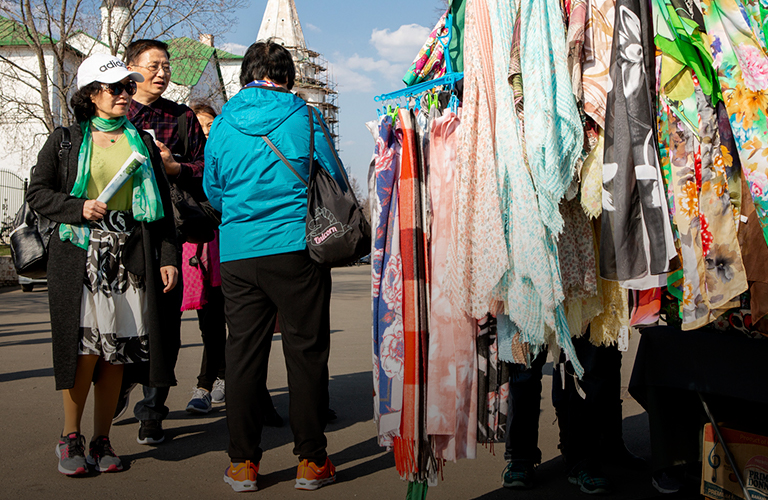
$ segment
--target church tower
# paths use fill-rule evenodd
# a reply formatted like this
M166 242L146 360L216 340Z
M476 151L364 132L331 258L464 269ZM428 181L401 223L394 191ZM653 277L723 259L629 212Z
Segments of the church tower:
M322 55L307 48L294 0L268 0L258 35L257 42L272 38L291 52L296 68L296 78L293 91L302 98L310 105L318 109L327 123L338 150L338 115L339 109L336 104L337 94L333 77L327 72L327 62Z

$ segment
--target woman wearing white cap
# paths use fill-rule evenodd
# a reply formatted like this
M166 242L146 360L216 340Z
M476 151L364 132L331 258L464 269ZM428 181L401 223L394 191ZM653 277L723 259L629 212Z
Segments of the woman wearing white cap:
M58 470L67 475L86 474L89 465L102 472L122 471L122 463L111 447L109 434L125 364L150 362L150 384L174 385L173 373L153 372L150 351L159 357L163 352L156 296L175 287L178 273L175 234L169 190L160 155L150 135L135 129L125 116L141 74L129 71L121 60L113 56L99 54L86 58L78 69L77 90L70 101L78 123L68 128L68 135L61 127L52 133L40 152L31 176L27 199L32 209L58 223L49 244L48 283L56 389L64 392L64 430L55 451L59 459ZM92 380L94 384L94 430L86 459L84 438L80 432L81 418ZM108 185L133 154L135 170L123 185L105 202L96 199L107 198Z

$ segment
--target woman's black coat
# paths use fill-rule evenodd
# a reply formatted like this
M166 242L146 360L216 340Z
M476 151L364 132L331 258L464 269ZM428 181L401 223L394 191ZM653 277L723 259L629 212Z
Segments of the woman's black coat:
M161 312L158 307L163 285L159 270L161 266L179 266L169 187L159 152L150 135L140 131L149 152L163 206L165 216L157 221L140 224L143 252L148 313L144 319L149 338L148 384L159 387L175 385L174 369L179 339L163 335ZM68 389L74 387L78 355L81 305L86 262L86 250L77 247L68 241L60 241L57 224L49 244L47 275L52 334L52 350L56 390ZM32 209L58 223L79 224L87 222L83 217L84 200L70 195L76 180L78 167L78 154L83 138L79 125L69 127L72 145L71 150L63 155L66 165L58 159L63 132L57 128L49 137L39 154L37 164L32 172L26 198ZM65 176L62 167L66 167L66 187L62 187Z

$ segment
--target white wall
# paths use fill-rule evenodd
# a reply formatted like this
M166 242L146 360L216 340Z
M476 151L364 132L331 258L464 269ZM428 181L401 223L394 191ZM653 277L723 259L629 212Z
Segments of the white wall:
M242 60L223 59L225 60L219 60L220 69L225 88L226 96L227 100L231 99L241 88L239 79L241 70Z
M4 96L0 101L0 168L8 169L23 177L28 177L29 171L36 161L37 154L49 135L42 119L43 114L37 82L35 78L11 67L8 63L0 61L0 95ZM35 74L39 74L39 66L34 52L29 47L0 47L0 51L17 65ZM44 57L49 72L55 71L53 54L49 52ZM50 101L52 106L57 100L52 91ZM78 63L68 62L66 72ZM51 73L48 78L54 78L55 74Z

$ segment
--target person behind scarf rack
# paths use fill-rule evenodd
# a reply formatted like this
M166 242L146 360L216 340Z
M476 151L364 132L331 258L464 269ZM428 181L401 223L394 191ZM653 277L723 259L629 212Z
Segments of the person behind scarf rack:
M158 150L150 136L136 130L125 115L142 75L128 70L122 61L113 56L98 54L84 60L77 72L77 91L70 100L78 123L69 128L71 151L67 152L62 129L57 129L51 134L39 154L37 164L31 175L27 201L34 210L58 223L49 243L48 282L56 388L63 391L64 429L55 451L59 459L58 470L65 475L85 474L90 466L101 472L118 472L124 467L109 443L109 434L125 364L149 362L151 384L171 384L174 376L153 368L148 350L162 347L156 297L175 288L178 275L173 219L164 215L172 213L169 189ZM96 199L134 151L148 158L106 204ZM81 419L92 380L94 384L94 433L86 459L84 438L81 434Z

